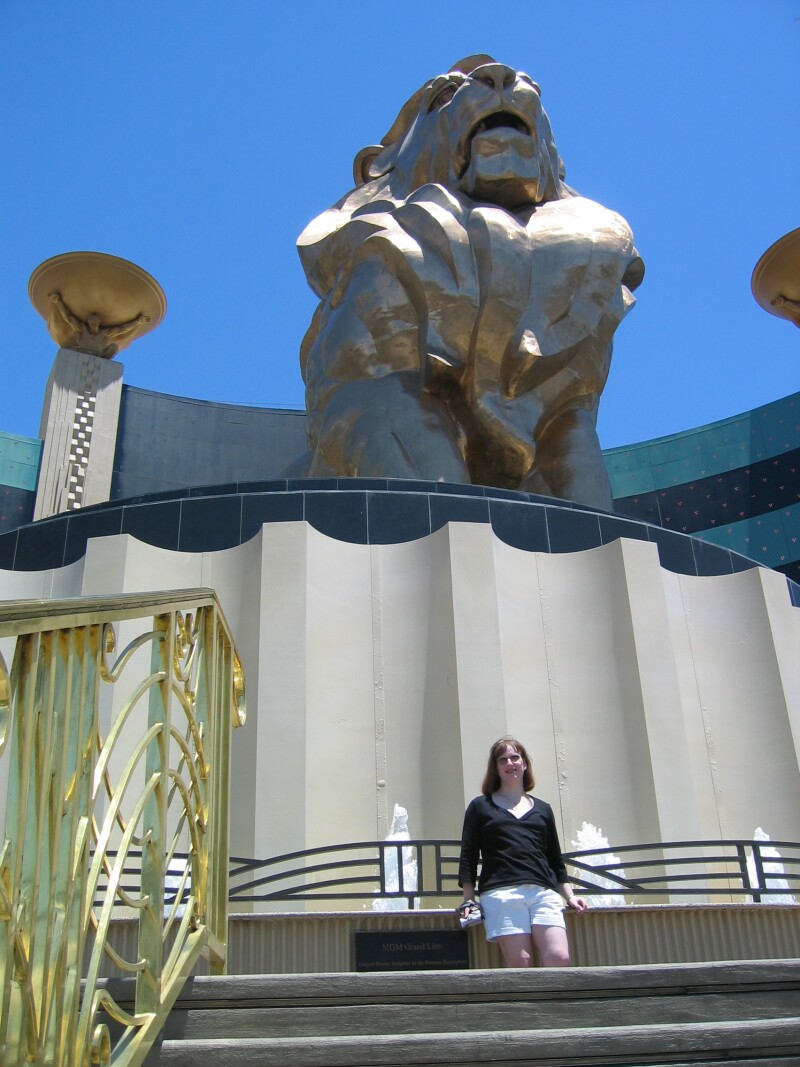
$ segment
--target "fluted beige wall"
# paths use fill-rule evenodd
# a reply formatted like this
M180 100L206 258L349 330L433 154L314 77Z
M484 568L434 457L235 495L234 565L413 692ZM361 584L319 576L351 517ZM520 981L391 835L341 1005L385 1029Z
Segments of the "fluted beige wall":
M237 639L247 677L248 723L234 735L234 854L264 857L287 850L385 836L395 802L408 808L413 837L458 837L465 803L477 792L491 741L510 731L530 746L539 792L559 811L565 848L585 820L601 827L613 845L648 841L750 836L759 824L774 838L800 839L800 611L792 607L783 575L760 569L705 579L662 571L655 544L624 540L586 552L553 555L522 552L499 541L488 525L454 523L419 541L389 546L354 545L329 539L301 521L268 525L247 545L217 553L189 554L160 550L123 535L92 540L83 561L57 572L0 574L0 598L30 597L214 586Z

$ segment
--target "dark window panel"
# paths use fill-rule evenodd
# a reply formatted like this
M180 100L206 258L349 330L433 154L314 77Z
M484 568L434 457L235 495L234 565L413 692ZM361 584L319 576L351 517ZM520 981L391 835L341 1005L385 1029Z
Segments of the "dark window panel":
M800 561L793 562L774 568L782 573L789 579L790 593L792 597L792 601L795 606L800 607Z
M367 499L369 544L391 544L416 540L428 535L431 532L429 494L392 492L380 493L369 493Z
M546 512L550 547L550 551L560 553L582 551L601 546L601 539L599 521L600 515L593 513L547 506Z
M170 501L123 507L122 532L127 533L146 543L162 548L178 550L181 501Z
M265 523L293 521L301 521L304 517L304 497L302 493L267 493L244 496L242 503L241 532L242 543L253 538Z
M367 491L371 490L380 491L386 491L388 479L384 478L366 478L356 477L352 478L342 477L337 478L337 488L341 491Z
M0 535L0 569L9 570L13 570L17 544L17 531L14 531Z
M692 538L654 527L650 527L650 540L655 542L658 547L661 566L665 569L675 573L690 574L697 574L696 564L692 548Z
M188 497L191 498L217 496L226 496L238 493L238 483L234 482L230 483L191 487L188 492Z
M121 533L122 519L122 509L118 507L114 510L87 512L81 511L70 513L67 520L66 548L64 558L65 565L76 561L85 555L87 540L96 537L112 535Z
M387 478L387 486L389 491L395 492L404 492L427 493L435 492L436 483L430 481L422 480L395 478Z
M467 483L459 483L437 482L428 484L435 485L435 492L440 494L449 495L458 495L482 497L493 492L493 489L487 489L480 485L475 485Z
M14 564L14 569L20 571L41 570L61 567L64 562L64 555L67 531L67 523L66 516L39 522L20 528L17 534L17 546Z
M325 491L336 491L338 488L338 479L334 477L324 478L296 478L287 480L287 491L300 491L305 492L314 490Z
M350 492L306 492L305 497L305 519L318 531L332 538L353 543L366 544L368 540L366 493Z
M712 576L733 573L733 566L730 551L718 545L696 538L691 542L695 559L697 574L703 576Z
M648 528L645 523L606 515L599 515L599 521L601 540L604 545L624 537L632 539L649 540L648 533Z
M276 492L287 492L287 479L273 479L265 481L250 481L237 483L237 492L245 494Z
M446 493L430 495L431 531L438 530L451 521L458 522L489 522L489 502L483 497L451 496Z
M183 501L181 508L181 517L178 547L180 551L189 552L216 551L233 547L241 544L241 497L237 495L214 497L199 497Z
M489 503L490 518L493 530L496 536L505 543L513 547L527 551L549 552L549 545L545 508L529 503L516 503L491 499Z
M755 561L737 552L731 551L730 554L732 567L734 573L751 569L760 565Z

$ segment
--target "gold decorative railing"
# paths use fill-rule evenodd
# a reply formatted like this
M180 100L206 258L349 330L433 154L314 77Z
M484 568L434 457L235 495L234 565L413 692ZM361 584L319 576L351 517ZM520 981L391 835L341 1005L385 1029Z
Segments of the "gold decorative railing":
M244 723L244 678L230 631L211 590L0 604L0 779L7 772L6 830L0 846L0 1044L2 1064L140 1064L199 955L207 955L213 974L225 971L228 875L229 776L231 728ZM106 956L121 970L135 976L135 1006L132 1013L117 1005L99 976ZM139 916L136 959L123 959L110 942L111 917L123 904L125 914ZM141 853L139 884L134 891L120 880L129 850Z

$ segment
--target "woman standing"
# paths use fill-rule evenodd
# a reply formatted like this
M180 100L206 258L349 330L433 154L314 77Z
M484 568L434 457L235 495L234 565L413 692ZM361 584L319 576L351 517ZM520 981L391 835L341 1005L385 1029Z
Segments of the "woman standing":
M459 910L463 917L476 907L474 899L479 856L481 861L480 890L487 940L498 941L506 967L532 967L534 947L543 966L568 966L569 954L561 897L572 910L585 912L588 902L574 894L568 882L552 809L547 803L529 793L535 783L525 747L512 737L503 737L492 746L480 796L472 801L465 812L458 883L463 887L464 903Z

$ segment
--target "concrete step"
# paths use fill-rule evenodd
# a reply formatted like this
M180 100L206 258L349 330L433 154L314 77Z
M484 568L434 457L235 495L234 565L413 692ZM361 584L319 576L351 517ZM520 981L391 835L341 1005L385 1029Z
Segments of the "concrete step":
M152 1064L196 1064L213 1055L223 1065L276 1064L324 1067L344 1065L500 1062L542 1064L740 1064L778 1065L782 1056L795 1067L800 1063L800 959L594 968L512 970L196 977L188 982L163 1031L161 1043L148 1060ZM109 980L109 990L123 1007L131 1006L132 984Z
M542 1067L598 1067L602 1065L668 1067L692 1064L773 1067L796 1067L800 1059L800 1017L767 1022L697 1023L680 1026L626 1026L468 1033L451 1032L423 1035L256 1039L230 1038L225 1040L164 1042L159 1062L167 1067L194 1067L203 1062L235 1067L380 1067L445 1064L451 1067L467 1067L476 1063L496 1063Z
M447 1027L462 1032L500 1030L504 1031L595 1026L639 1025L645 1019L659 1024L787 1018L800 1014L800 995L796 990L777 993L744 993L635 998L600 997L589 1000L551 1000L537 1004L513 1001L484 1004L449 1004L446 1009ZM442 1029L443 1009L441 1005L400 1004L287 1008L239 1008L211 1011L201 1009L173 1012L163 1033L166 1039L211 1039L234 1035L241 1038L292 1036L296 1037L434 1033Z
M202 976L189 978L175 1006L235 1007L245 1004L262 1006L412 1003L457 1003L502 1000L512 996L517 1000L561 999L566 996L589 997L612 994L629 997L739 991L800 990L800 959L772 959L768 960L551 969L500 969L449 971L420 971ZM103 984L121 1002L130 1003L134 987L133 979L109 979Z

